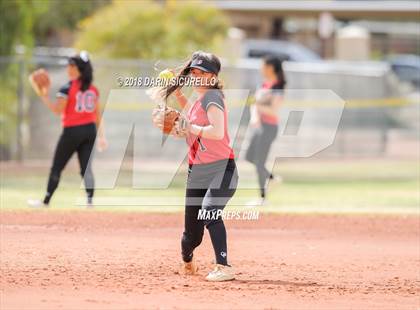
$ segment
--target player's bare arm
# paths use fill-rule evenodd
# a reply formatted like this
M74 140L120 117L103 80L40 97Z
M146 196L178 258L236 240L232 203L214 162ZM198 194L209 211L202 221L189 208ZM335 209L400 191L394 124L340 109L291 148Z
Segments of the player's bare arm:
M188 100L185 95L184 95L180 89L178 89L174 91L174 94L178 102L183 109L188 105Z
M50 100L49 95L49 91L47 94L40 97L42 101L45 105L49 109L54 113L58 115L59 115L63 112L65 108L67 103L67 99L65 98L56 98L58 99L54 102Z
M210 106L208 110L207 115L210 125L206 126L200 126L192 124L189 127L189 131L194 134L201 137L209 139L218 140L222 139L224 136L224 114L222 110L215 106Z
M272 106L269 106L257 105L256 108L259 113L262 113L272 115L276 115L277 112L276 111Z
M255 105L257 111L260 113L271 115L276 115L281 103L281 96L274 94L269 93L271 94L266 94L262 99L257 101ZM263 103L269 101L271 103L268 105Z
M105 123L102 117L101 105L99 101L97 101L96 104L96 125L98 132L98 142L97 147L99 151L103 151L104 150L108 147L108 143L106 139L105 132Z

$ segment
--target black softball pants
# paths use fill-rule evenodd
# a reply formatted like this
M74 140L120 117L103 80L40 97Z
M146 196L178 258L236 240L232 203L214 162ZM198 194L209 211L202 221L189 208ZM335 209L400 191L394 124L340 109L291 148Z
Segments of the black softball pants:
M260 127L256 129L251 139L250 145L247 151L246 156L246 160L254 164L256 168L258 177L258 181L260 190L260 194L262 198L265 198L265 188L267 180L270 178L271 173L267 170L265 166L267 159L271 146L277 135L278 131L278 126L265 123L261 123Z
M227 258L227 235L221 212L235 192L238 184L238 176L235 161L231 159L210 164L190 166L187 183L186 194L185 219L185 225L181 243L182 253L182 258L186 263L192 260L194 249L201 244L204 232L204 226L208 229L215 255L217 264L228 265ZM205 214L204 218L199 218L200 213Z
M80 171L81 175L84 180L85 189L87 193L88 201L90 203L94 193L94 180L92 171L90 165L88 166L89 159L93 149L96 136L96 126L93 122L88 124L70 127L65 127L60 137L54 153L53 163L50 172L47 187L47 192L44 199L44 203L48 204L60 181L61 173L74 153L77 153L78 159L80 166Z

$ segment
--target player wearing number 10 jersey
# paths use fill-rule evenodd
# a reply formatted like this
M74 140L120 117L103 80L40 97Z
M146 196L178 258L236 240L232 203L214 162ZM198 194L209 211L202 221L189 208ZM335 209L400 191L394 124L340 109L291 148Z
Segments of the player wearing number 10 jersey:
M88 165L95 141L98 127L99 132L98 139L98 148L102 149L106 147L103 124L99 125L100 116L99 97L98 89L92 84L93 76L93 69L87 53L82 51L80 54L69 58L67 69L67 73L70 81L59 89L56 102L51 102L48 95L49 90L45 96L40 96L43 103L53 112L61 115L63 130L56 147L52 166L50 172L46 193L43 201L39 200L29 200L28 204L33 207L48 206L54 192L58 186L61 174L67 163L74 153L77 153L78 159L80 166L80 172L84 182L87 195L87 204L91 207L94 190L94 180L90 165Z

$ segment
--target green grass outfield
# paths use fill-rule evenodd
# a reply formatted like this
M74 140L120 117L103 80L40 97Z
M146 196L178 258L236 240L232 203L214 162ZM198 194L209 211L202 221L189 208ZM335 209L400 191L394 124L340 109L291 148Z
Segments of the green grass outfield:
M420 164L414 160L356 160L330 161L310 159L279 161L274 171L285 179L283 183L274 183L270 185L268 203L260 208L264 211L278 213L367 213L390 214L420 214ZM184 193L183 182L175 182L168 190L135 190L128 185L131 177L130 173L122 173L114 190L97 190L96 195L99 200L123 201L122 205L118 203L106 206L96 206L96 210L124 212L128 211L151 212L177 212L183 210L182 202ZM1 193L1 210L30 210L26 205L27 198L41 198L44 192L49 168L39 167L20 167L15 165L2 164ZM51 210L73 210L82 208L75 203L84 196L84 191L80 187L80 179L76 169L70 167L63 174L62 181L52 201ZM167 197L171 199L177 198L181 204L163 204L151 206L141 205L131 205L124 201L137 201L136 197L144 200ZM229 209L243 209L240 203L256 196L256 190L238 190Z

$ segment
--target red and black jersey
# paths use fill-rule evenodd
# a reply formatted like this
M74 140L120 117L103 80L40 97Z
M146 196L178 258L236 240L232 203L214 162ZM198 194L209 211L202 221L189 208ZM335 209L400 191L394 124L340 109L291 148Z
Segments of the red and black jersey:
M187 114L189 121L193 124L200 126L206 126L210 125L207 115L207 112L210 106L214 105L215 106L224 112L224 137L220 140L209 139L197 136L190 133L187 138L187 142L190 148L189 153L189 164L205 164L215 162L221 160L234 158L234 153L230 145L230 140L228 132L228 119L227 110L224 103L224 98L222 92L219 90L209 90L194 103L190 108Z
M86 91L81 91L81 82L78 80L72 80L60 88L57 94L57 97L67 99L67 103L65 108L62 113L62 127L71 127L96 122L96 112L99 93L96 87L92 85Z

